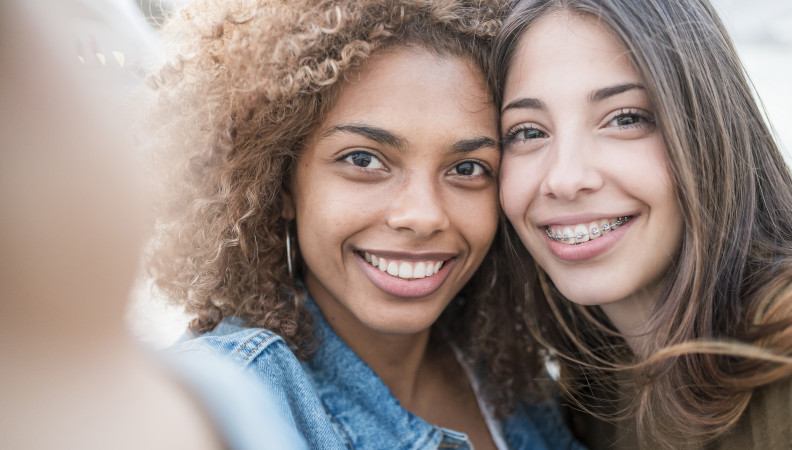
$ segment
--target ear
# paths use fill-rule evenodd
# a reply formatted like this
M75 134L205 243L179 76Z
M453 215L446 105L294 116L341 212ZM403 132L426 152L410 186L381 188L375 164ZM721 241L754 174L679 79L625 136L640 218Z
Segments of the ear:
M281 192L282 208L281 213L281 217L289 221L294 220L296 216L294 201L293 197L291 193L288 189L284 188Z

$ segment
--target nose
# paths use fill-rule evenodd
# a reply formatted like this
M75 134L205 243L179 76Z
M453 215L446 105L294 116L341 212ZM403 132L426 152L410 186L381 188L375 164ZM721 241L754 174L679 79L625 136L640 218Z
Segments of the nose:
M541 193L547 196L568 201L574 201L581 195L599 190L603 185L604 181L600 168L600 161L594 147L581 139L556 139L549 153L549 157L546 161L544 177L541 184Z
M410 174L405 180L390 200L391 206L388 212L387 223L392 229L409 231L422 238L430 236L437 232L445 230L449 227L450 221L447 212L446 205L439 187L433 181L432 174Z

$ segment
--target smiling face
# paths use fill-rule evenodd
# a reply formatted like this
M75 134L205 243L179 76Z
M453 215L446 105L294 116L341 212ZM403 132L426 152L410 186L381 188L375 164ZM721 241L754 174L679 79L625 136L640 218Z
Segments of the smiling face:
M380 50L341 90L334 106L297 161L284 213L285 218L295 218L306 287L334 328L344 337L357 329L385 333L409 334L427 330L480 265L493 239L498 223L497 179L500 155L497 145L496 112L481 72L468 62L415 49Z
M505 137L501 177L501 196L505 212L528 249L564 296L577 303L586 305L629 304L623 300L653 301L660 283L680 248L683 221L666 161L662 135L655 125L654 112L641 78L621 43L594 18L561 12L545 16L532 25L522 37L506 79L501 126Z

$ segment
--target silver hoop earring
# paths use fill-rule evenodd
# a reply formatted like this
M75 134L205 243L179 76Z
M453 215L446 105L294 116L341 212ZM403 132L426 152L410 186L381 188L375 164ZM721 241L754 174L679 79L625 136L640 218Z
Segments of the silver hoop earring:
M286 243L287 263L288 273L292 279L294 275L292 256L292 249L290 232L290 228L287 224L286 231Z

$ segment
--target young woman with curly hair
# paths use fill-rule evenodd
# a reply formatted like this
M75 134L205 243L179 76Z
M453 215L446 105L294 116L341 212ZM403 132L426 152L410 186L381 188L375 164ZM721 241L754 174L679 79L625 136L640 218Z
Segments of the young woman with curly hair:
M176 14L164 30L174 39L179 57L151 80L160 93L157 123L167 141L158 140L159 163L168 177L162 191L167 194L148 263L158 288L197 316L190 326L196 337L177 346L178 351L213 351L245 365L269 388L286 420L305 436L311 448L472 448L562 448L575 446L553 403L534 380L543 367L503 280L506 269L502 247L493 245L499 222L497 179L500 161L496 112L485 72L490 41L499 26L503 5L498 1L257 1L198 1Z
M595 448L791 448L792 433L792 178L757 104L724 28L708 1L641 0L626 2L607 0L529 0L517 2L505 20L494 50L504 155L501 170L503 210L530 254L521 255L527 280L527 318L535 335L556 354L562 368L562 382L583 411L584 442ZM609 424L594 418L625 420Z

